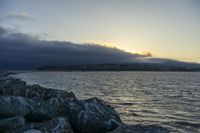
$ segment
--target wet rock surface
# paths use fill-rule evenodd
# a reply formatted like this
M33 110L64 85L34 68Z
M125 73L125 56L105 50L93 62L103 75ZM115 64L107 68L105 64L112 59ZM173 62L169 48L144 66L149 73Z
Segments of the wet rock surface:
M54 108L47 104L42 101L38 101L36 102L30 99L25 98L20 96L14 97L16 96L0 96L0 117L9 116L14 116L18 115L25 116L28 121L37 121L48 120L58 115L58 110L55 108Z
M128 126L123 123L120 118L119 114L109 105L108 105L103 101L96 98L93 98L85 100L78 100L72 92L68 92L59 90L44 88L38 85L27 85L26 82L7 76L13 73L2 71L4 72L0 71L0 132L11 133L109 133L141 133L145 132L154 133L167 133L168 131L161 127L153 126L149 126L136 125Z
M41 132L50 133L73 133L73 131L68 121L69 120L63 117L56 117L58 118L53 118L52 120L45 123L45 126L39 129Z
M15 129L20 128L26 125L26 121L24 117L22 116L14 116L16 117L12 117L3 119L0 120L0 132L4 132L8 130L9 129Z
M27 133L25 132L32 133L38 132L45 133L74 133L69 123L67 118L65 117L56 117L51 120L47 121L46 121L39 123L29 123L17 129L16 128L7 132L8 133Z
M98 133L108 131L110 131L116 128L120 125L122 124L121 120L118 113L112 107L108 105L103 101L96 98L86 100L82 101L81 102L83 106L83 107L81 111L78 115L78 126L81 130L82 131L93 133L94 132ZM89 128L92 127L94 128Z

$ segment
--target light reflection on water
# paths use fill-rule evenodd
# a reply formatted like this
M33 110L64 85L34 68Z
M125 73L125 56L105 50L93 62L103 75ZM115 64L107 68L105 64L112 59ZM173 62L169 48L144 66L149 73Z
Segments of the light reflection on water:
M93 97L97 97L104 100L112 105L120 113L121 117L125 123L132 124L158 124L164 126L168 128L173 132L194 132L192 133L200 132L200 73L167 72L29 72L16 75L14 77L20 78L26 81L30 84L39 84L45 87L58 89L70 91L73 91L79 99L84 99Z

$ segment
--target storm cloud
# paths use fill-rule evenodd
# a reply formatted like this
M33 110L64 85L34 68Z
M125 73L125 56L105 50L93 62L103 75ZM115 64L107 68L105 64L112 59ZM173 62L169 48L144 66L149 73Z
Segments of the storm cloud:
M130 63L144 61L146 57L150 57L152 54L143 54L145 55L131 53L115 48L103 46L95 44L79 44L70 42L62 41L52 41L42 40L24 33L14 33L0 26L0 68L15 69L32 69L43 66L49 66L47 65L54 66L72 65L81 64L91 64L114 63Z

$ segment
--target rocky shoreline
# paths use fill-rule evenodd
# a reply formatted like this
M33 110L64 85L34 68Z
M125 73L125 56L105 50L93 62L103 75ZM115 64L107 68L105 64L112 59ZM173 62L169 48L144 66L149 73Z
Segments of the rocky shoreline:
M103 101L96 98L94 98L83 100L78 100L75 95L71 92L66 91L47 88L42 87L38 85L27 85L26 82L20 80L7 75L14 74L10 72L0 71L0 132L3 133L148 133L169 133L169 131L162 127L154 125L150 125L146 126L142 125L127 125L122 122L118 113L109 105Z

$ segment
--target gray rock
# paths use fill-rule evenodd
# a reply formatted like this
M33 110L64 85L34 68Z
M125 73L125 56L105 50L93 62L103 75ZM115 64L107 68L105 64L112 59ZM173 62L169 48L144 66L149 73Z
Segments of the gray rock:
M22 132L25 133L43 133L41 131L33 129L31 129L27 131Z
M55 101L56 99L57 103L56 102L55 106L62 106L64 102L68 101L69 100L77 100L77 99L73 93L61 90L51 89L44 88L38 85L28 85L23 81L22 81L19 79L12 78L10 77L5 77L7 78L0 79L0 95L5 96L20 96L28 98L35 100L46 100L51 101L49 100L48 99L54 98L54 101ZM54 103L53 101L53 103L52 105L54 106Z
M45 126L40 129L40 131L47 133L73 133L72 129L70 125L71 124L69 124L67 119L63 117L57 117L55 118L54 118L50 121L46 122Z
M6 96L10 95L11 96L24 96L26 95L26 91L27 87L25 82L18 79L11 78L9 77L4 77L6 78L1 78L0 81L0 95Z
M72 130L72 129L69 123L68 124L68 119L64 117L56 117L51 120L42 122L43 123L29 123L22 127L23 128L19 128L17 129L11 130L8 132L6 133L26 133L28 132L33 133L37 131L37 132L46 133L75 133Z
M166 129L162 127L153 125L125 125L118 127L118 128L111 132L107 132L110 133L168 133L170 132Z
M62 91L63 90L50 89L44 88L38 85L26 85L26 83L25 82L20 80L21 79L16 79L8 77L7 77L3 79L0 79L0 95L5 96L20 96L24 97L29 98L37 102L38 101L44 101L45 103L58 109L60 114L62 115L64 111L64 103L68 102L69 101L78 101L78 100L72 92Z
M5 119L1 119L0 122L0 132L5 132L6 130L19 128L24 126L26 123L26 121L24 117L22 116L18 116L14 117Z
M58 90L54 89L50 89L44 88L38 85L27 85L26 82L23 81L19 79L17 79L10 77L5 77L0 79L0 88L5 88L9 90L9 89L13 90L17 89L21 90L26 89L24 90L29 89L30 91L30 92L27 92L27 97L31 97L30 98L34 96L31 96L31 91L33 91L35 92L33 93L37 93L37 96L43 99L49 98L52 97L60 98L60 97L64 98L64 97L66 98L73 95L74 96L72 92L67 93L66 91ZM10 91L11 95L13 95L12 91L11 93ZM24 94L23 96L25 96Z
M48 97L47 100L48 104L52 106L61 108L61 110L63 110L64 104L68 102L77 102L78 100L72 92L68 92L60 90L50 89L51 90L47 90L46 93L47 93L46 96Z
M30 122L32 123L28 123L22 127L20 127L16 129L11 129L5 132L6 133L22 133L28 131L36 130L40 131L38 130L46 125L43 123L34 123Z
M66 103L66 107L69 112L70 116L69 116L73 127L74 127L75 132L84 133L105 133L106 131L110 131L116 128L120 125L122 124L121 120L118 113L110 106L108 105L104 102L96 98L91 98L93 99L85 100L80 102L76 102Z
M48 120L58 115L57 109L56 109L41 101L36 102L34 101L33 100L18 96L17 97L13 96L0 96L0 118L3 117L9 117L18 115L22 115L26 117L27 121L39 121Z
M29 113L33 110L33 108L30 104L30 101L29 100L22 97L6 96L0 96L0 115L1 117L5 116L6 117L10 117L20 115L25 115Z

